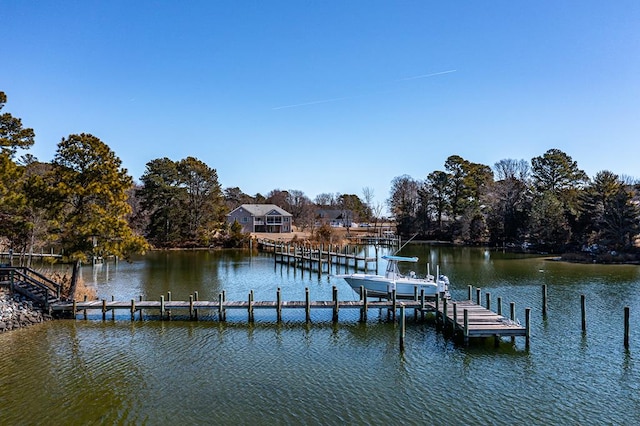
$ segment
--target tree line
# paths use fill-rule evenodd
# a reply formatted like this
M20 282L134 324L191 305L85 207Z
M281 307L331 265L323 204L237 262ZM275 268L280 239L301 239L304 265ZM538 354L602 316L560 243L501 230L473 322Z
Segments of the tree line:
M470 244L489 244L493 246L533 246L540 250L555 252L577 251L606 252L635 250L637 237L640 232L639 184L636 180L604 170L590 178L569 155L558 149L550 149L542 155L526 160L504 159L494 164L493 168L466 160L456 154L447 158L443 169L429 173L423 181L405 175L394 178L388 203L391 211L396 219L398 231L403 235L419 234L426 238L459 241Z
M232 230L226 222L226 214L243 203L273 203L292 213L295 224L302 228L312 227L316 218L316 208L321 207L353 212L353 220L370 219L373 211L355 195L341 194L320 194L313 203L301 190L274 190L265 195L247 195L238 187L222 189L215 169L191 156L175 162L168 158L158 158L148 162L137 185L109 146L94 135L82 133L70 135L59 141L53 162L41 162L28 153L16 159L19 150L26 151L34 144L35 131L22 125L22 120L5 112L0 117L0 247L24 255L52 247L63 251L66 259L75 262L87 262L93 256L115 255L121 257L146 251L149 247L185 247L238 246L246 242L246 236ZM4 92L0 92L0 111L8 100Z

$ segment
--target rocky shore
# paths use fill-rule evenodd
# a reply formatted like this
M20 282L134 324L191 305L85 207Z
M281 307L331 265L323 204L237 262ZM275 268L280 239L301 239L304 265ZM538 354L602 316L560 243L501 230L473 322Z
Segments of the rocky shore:
M45 313L31 302L26 300L18 294L12 295L6 289L0 289L0 333L20 328L27 327L31 325L41 323L52 318Z

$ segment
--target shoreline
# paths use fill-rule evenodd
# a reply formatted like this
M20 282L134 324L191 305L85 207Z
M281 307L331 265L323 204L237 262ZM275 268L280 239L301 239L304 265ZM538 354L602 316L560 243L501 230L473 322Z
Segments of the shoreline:
M34 306L32 302L17 294L11 294L7 288L2 287L0 290L0 333L6 332L23 328L42 323L52 319L51 316L38 307Z

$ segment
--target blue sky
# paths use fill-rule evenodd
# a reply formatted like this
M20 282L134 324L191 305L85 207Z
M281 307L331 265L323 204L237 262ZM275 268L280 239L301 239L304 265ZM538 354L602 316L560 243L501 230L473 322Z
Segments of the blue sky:
M639 1L302 1L42 1L0 0L0 36L1 44L0 89L8 95L6 109L36 131L36 145L29 151L41 160L50 162L60 139L74 133L92 133L110 146L137 181L149 160L167 156L175 161L192 155L217 170L222 188L237 186L250 195L277 189L298 189L311 198L324 192L362 195L363 187L372 188L377 203L388 199L392 178L406 174L420 180L433 170L442 170L447 157L455 154L473 162L490 165L507 158L530 160L553 147L567 152L590 177L602 169L639 178L640 136L640 5Z

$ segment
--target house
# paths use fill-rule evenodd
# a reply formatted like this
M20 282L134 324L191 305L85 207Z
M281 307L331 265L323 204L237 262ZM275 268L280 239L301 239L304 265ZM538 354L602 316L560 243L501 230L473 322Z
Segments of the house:
M292 214L273 204L243 204L227 214L227 222L232 225L236 220L242 227L242 232L249 233L257 232L270 233L288 233L292 232Z
M321 209L316 212L316 227L325 224L329 225L332 227L351 227L354 225L352 221L354 216L353 212L350 210L341 210Z

